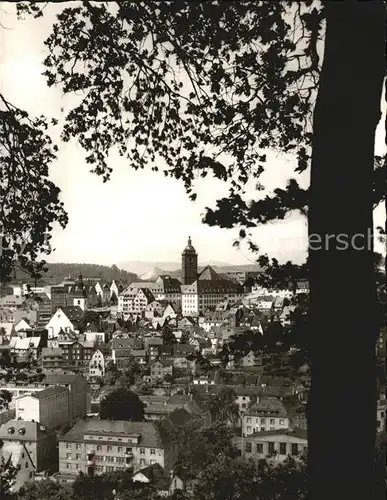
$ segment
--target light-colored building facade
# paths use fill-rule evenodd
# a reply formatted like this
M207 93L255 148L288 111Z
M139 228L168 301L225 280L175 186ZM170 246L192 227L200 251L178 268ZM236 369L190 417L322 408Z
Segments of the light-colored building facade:
M81 307L77 306L69 306L67 307L58 308L54 313L49 321L45 327L48 332L48 339L56 338L62 330L63 332L68 333L78 330L78 322L83 315L83 311Z
M233 439L233 443L240 451L241 456L245 459L253 459L258 460L268 458L272 459L278 463L282 462L289 456L295 459L298 459L307 452L307 431L299 429L284 429L271 431L257 432L245 438L237 437Z
M151 422L140 422L112 421L95 419L80 421L64 436L59 441L59 474L64 478L75 479L79 472L89 475L97 475L110 472L128 470L134 472L144 467L157 463L162 467L170 468L173 462L172 449L162 441L155 425Z
M65 387L59 386L55 386L34 393L21 396L15 400L16 419L21 419L27 421L35 421L50 429L58 428L69 424L69 390Z
M98 349L94 351L94 352L89 363L89 377L92 378L100 377L104 377L105 373L105 358L101 350Z
M272 431L280 429L287 429L289 426L289 419L285 408L281 400L269 397L265 398L261 397L258 402L253 405L243 413L242 420L242 436L248 436L256 432L262 432L268 430Z
M87 414L88 400L88 385L86 379L80 374L72 374L49 372L45 372L45 377L41 382L32 384L21 384L11 383L3 384L0 388L0 390L6 390L10 392L14 398L27 394L31 394L38 391L42 391L49 387L56 386L63 386L67 388L69 392L69 409L68 418L70 425L77 419L85 417Z
M4 443L1 452L5 459L10 458L21 466L22 476L15 487L15 489L19 489L23 482L33 480L35 472L48 471L55 472L57 469L57 443L55 434L37 422L18 420L11 420L0 427L0 440Z

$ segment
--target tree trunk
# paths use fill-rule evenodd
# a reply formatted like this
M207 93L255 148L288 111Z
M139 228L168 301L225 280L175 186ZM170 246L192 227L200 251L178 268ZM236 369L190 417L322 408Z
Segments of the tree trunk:
M308 406L308 445L310 492L312 500L375 500L373 463L376 433L376 370L375 347L378 331L376 319L377 301L373 260L373 207L372 186L375 130L381 116L380 105L385 69L385 7L382 0L365 1L346 0L339 2L325 2L327 24L323 65L314 116L314 132L309 213L310 296L310 332L312 340L312 383Z

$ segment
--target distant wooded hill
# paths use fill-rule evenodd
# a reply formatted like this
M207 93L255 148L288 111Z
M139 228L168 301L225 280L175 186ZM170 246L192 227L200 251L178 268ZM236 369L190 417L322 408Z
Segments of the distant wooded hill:
M121 280L130 283L138 279L136 274L120 269L116 265L108 266L93 264L71 263L47 263L48 272L36 283L41 286L58 283L69 277L73 279L77 279L79 274L82 274L84 279L92 278L96 278L109 281L116 280ZM28 275L20 270L16 269L16 272L11 283L26 282L33 284L34 282Z

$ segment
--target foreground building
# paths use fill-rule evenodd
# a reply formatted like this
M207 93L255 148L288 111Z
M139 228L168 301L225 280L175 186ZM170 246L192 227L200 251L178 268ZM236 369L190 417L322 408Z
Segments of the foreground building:
M241 456L245 459L251 459L258 460L267 458L271 458L278 462L282 462L289 456L296 459L307 453L307 431L299 429L279 429L271 431L256 432L246 437L237 437L233 439L233 443L239 450Z
M158 463L162 468L171 469L175 456L174 449L171 444L160 438L158 430L152 422L135 422L101 420L81 420L66 434L60 438L59 447L59 480L74 480L80 471L90 476L116 471L128 470L134 473L144 467Z
M20 420L11 420L0 427L0 439L3 444L0 450L1 457L6 463L10 462L19 469L13 487L13 491L18 491L27 481L33 481L36 472L41 472L46 471L51 473L57 471L57 444L56 435L37 422Z

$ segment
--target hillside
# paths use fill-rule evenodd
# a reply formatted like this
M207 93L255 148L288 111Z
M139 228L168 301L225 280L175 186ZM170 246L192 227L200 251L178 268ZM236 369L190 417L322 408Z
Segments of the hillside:
M47 263L48 270L42 279L37 282L37 285L46 285L58 283L69 277L76 279L80 273L83 275L84 279L91 278L96 278L109 281L114 280L121 280L130 283L137 280L137 275L133 273L120 269L116 266L107 266L94 264L72 263ZM16 270L16 276L13 276L12 283L25 282L29 282L31 281L28 275L20 270Z

